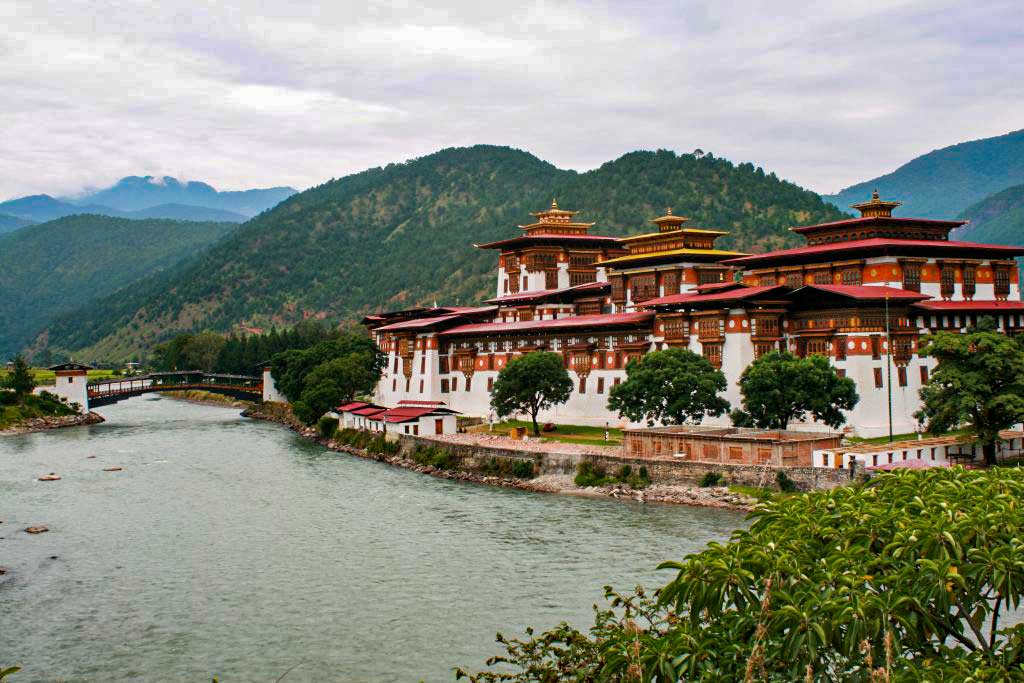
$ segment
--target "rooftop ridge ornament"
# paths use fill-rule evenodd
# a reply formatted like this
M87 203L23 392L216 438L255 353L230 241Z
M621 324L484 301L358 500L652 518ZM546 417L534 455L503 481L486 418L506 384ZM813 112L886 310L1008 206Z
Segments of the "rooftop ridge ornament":
M901 206L903 202L895 201L881 200L877 188L873 192L870 201L850 205L851 207L860 211L862 218L881 217L888 218L892 218L892 211L897 207Z
M573 221L573 217L579 212L558 208L557 199L553 198L549 209L537 212L533 212L529 214L537 219L534 223L518 226L530 235L542 234L584 234L595 223L579 223Z
M668 232L680 230L683 223L687 222L689 218L685 216L674 215L672 207L666 208L666 214L651 221L659 226L660 232Z

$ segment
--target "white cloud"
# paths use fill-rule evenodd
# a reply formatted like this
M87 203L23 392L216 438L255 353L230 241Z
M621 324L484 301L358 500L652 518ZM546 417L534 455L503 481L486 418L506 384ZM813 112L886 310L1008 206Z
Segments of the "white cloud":
M1024 94L1018 86L1024 54L1019 2L822 2L574 2L480 3L347 2L313 5L256 1L206 7L172 0L160 3L0 3L0 87L5 103L0 118L0 199L34 192L69 193L131 174L182 175L227 188L290 184L301 188L365 168L430 153L441 147L484 142L522 147L562 167L589 168L636 148L706 149L737 161L750 161L818 191L829 191L883 173L930 149L1024 127Z

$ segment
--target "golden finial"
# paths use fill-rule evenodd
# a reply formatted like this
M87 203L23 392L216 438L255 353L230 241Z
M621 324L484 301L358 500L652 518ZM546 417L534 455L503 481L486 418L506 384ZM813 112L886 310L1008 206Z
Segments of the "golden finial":
M666 211L666 215L671 215L673 214L673 210L672 207L667 207Z
M553 209L557 209L558 207L556 198L553 198L552 201L551 208Z
M879 201L880 198L879 193L877 188L876 187L873 191L872 196L872 201Z

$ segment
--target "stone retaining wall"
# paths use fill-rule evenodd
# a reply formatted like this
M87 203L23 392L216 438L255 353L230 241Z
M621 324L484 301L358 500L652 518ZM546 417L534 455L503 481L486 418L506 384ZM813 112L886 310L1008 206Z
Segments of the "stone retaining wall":
M443 448L458 459L461 467L472 470L479 469L490 459L534 462L537 474L574 474L580 461L588 461L605 468L610 475L626 464L631 466L634 472L645 466L653 483L696 486L707 473L716 472L722 473L730 484L767 487L776 487L776 471L783 471L802 490L834 488L851 482L854 473L846 469L806 467L771 467L744 465L622 457L598 454L550 453L496 448L472 444L455 443L408 435L400 435L401 455L406 458L419 445Z

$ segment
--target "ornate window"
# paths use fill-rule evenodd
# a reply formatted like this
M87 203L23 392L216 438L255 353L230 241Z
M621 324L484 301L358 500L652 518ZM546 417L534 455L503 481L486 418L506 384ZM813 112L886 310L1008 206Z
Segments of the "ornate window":
M815 284L825 284L827 285L832 283L832 276L829 271L825 270L826 271L818 271L814 273L813 280Z
M716 271L700 270L698 273L698 280L700 285L711 284L725 281L722 271Z
M792 289L797 289L803 285L803 276L798 272L794 273L787 273L785 280L785 285Z
M862 285L862 271L858 266L853 268L848 268L843 270L841 274L841 283L844 285Z
M718 343L704 343L702 346L702 352L704 357L716 368L721 368L722 362L722 344Z
M572 271L570 274L570 286L574 286L591 283L596 281L596 271L584 271L580 272Z
M976 290L976 267L973 265L965 265L963 269L963 275L962 294L965 299L972 299Z
M919 264L913 263L905 263L903 266L903 276L902 285L903 289L910 291L920 292L921 286L921 268Z
M655 280L655 275L648 275L636 276L631 279L631 298L633 302L641 302L656 297L657 295Z
M625 299L625 293L623 279L620 275L620 277L614 277L610 279L611 289L611 297L613 301L621 301Z
M993 270L994 280L994 294L997 299L1005 299L1009 296L1010 290L1010 275L1009 268L1004 265L999 266L995 266Z
M953 296L955 288L955 267L948 265L942 265L940 275L940 291L943 298L948 299Z
M665 297L666 296L677 294L679 293L679 275L678 271L667 271L662 274L662 284Z
M546 270L545 273L545 289L558 289L558 272L555 270Z

